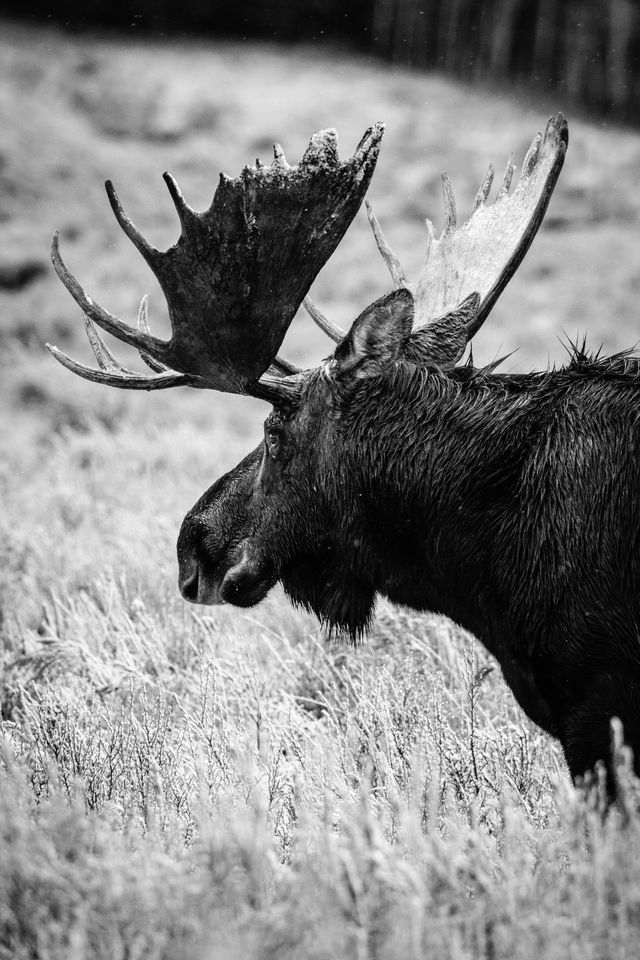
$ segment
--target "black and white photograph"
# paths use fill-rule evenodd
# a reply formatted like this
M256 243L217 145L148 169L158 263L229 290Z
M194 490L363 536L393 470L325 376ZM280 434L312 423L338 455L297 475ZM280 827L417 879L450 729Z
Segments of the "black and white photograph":
M115 0L5 0L0 11L0 960L640 960L640 4L632 0Z

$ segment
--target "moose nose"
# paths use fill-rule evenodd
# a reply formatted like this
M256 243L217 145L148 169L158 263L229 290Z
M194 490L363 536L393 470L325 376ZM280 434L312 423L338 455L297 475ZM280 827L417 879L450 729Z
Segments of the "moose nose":
M192 603L198 603L199 577L199 569L196 562L190 571L187 572L185 576L180 579L179 586L180 591L184 599Z

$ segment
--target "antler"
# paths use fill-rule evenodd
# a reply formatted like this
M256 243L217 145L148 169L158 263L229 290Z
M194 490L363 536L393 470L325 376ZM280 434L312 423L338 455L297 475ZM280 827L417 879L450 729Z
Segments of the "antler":
M146 297L141 304L137 331L95 303L65 266L60 253L57 234L52 243L52 259L56 272L87 317L87 330L100 370L81 365L47 343L53 356L79 376L123 388L156 389L185 385L256 395L273 401L294 393L296 368L276 356L287 330L316 275L334 251L359 208L375 167L384 126L378 123L366 132L352 158L342 162L338 159L336 131L327 130L314 134L299 165L290 167L279 144L274 147L274 160L270 166L246 167L236 180L222 175L209 210L198 214L187 205L173 177L163 174L182 226L177 244L162 253L151 246L128 218L110 181L105 186L117 221L156 275L168 304L172 335L168 343L150 335L147 318ZM121 365L106 347L94 325L137 349L156 375L141 376Z
M448 175L442 174L445 214L444 228L440 237L436 238L432 222L427 220L428 240L424 264L417 285L410 284L399 261L390 248L370 204L366 202L369 218L379 250L389 268L395 287L410 287L415 297L414 330L452 312L473 293L479 293L478 309L465 328L467 341L477 332L521 262L541 223L563 163L568 141L568 127L563 114L549 118L544 134L535 137L523 162L521 177L513 192L509 193L514 170L513 156L509 159L501 186L492 206L486 202L493 181L494 169L492 164L477 194L472 214L461 227L457 227L455 199Z

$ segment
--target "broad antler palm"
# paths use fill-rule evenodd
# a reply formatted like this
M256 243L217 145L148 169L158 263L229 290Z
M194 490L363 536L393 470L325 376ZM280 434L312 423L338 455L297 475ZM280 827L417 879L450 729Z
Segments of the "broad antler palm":
M496 171L491 164L477 193L471 216L458 228L454 193L447 173L441 175L444 199L444 225L441 235L436 238L432 222L427 220L427 248L418 283L410 282L399 260L390 247L369 201L365 201L369 219L378 248L389 270L395 287L410 289L414 298L414 319L408 354L414 361L430 359L450 365L460 359L467 344L478 331L521 262L541 224L564 161L568 140L568 125L563 115L559 113L548 120L545 131L534 138L523 162L520 181L510 194L515 165L511 154L494 204L486 204ZM338 343L345 333L327 319L308 296L303 303L311 317Z
M492 163L476 195L472 212L462 226L457 227L456 203L451 183L446 172L441 175L444 200L444 228L437 239L432 222L427 220L427 249L419 279L415 285L410 283L398 259L392 251L379 225L372 206L366 201L369 219L379 250L385 261L396 286L412 289L415 301L414 330L437 322L476 293L480 296L473 314L467 325L467 340L471 339L479 329L520 264L541 224L564 161L568 140L568 125L560 112L548 120L544 134L537 133L522 163L521 177L514 190L510 193L515 166L511 154L494 204L486 204L496 171Z
M85 313L88 333L100 370L81 365L48 344L50 350L61 363L87 379L125 388L158 389L182 384L256 396L275 402L298 395L298 371L276 354L302 301L314 320L337 343L344 335L306 296L314 278L336 248L362 202L374 170L384 127L379 123L366 132L352 159L338 160L335 130L314 134L299 166L289 166L277 144L271 166L246 167L236 180L222 175L210 209L200 214L188 207L171 175L164 176L183 228L178 242L164 253L152 248L126 216L110 181L106 188L117 220L157 276L168 303L173 337L167 343L149 334L145 297L142 302L136 331L92 301L62 262L56 235L51 256L57 273ZM366 204L375 238L396 287L409 288L415 301L414 325L408 352L415 360L430 359L447 364L456 363L521 262L540 225L564 161L568 138L567 120L560 114L549 119L544 134L536 135L523 163L521 178L513 192L509 192L515 167L511 157L494 204L486 204L495 171L490 165L469 218L458 228L454 195L447 174L442 174L446 222L439 238L428 220L427 251L418 283L411 284L383 234L370 204ZM145 377L122 366L104 344L95 325L136 348L155 374Z
M284 378L296 369L276 356L290 323L317 274L334 251L359 208L374 170L384 126L378 123L367 131L351 159L339 161L336 132L330 129L314 134L299 165L289 166L280 145L276 145L271 166L246 167L237 179L222 175L210 208L202 214L189 208L173 178L166 172L164 176L183 229L176 245L162 253L151 246L125 214L111 181L105 185L117 221L156 275L167 301L172 333L167 343L149 334L145 298L141 304L137 331L95 303L65 266L56 234L52 248L52 261L58 275L86 315L87 332L100 369L80 365L53 346L47 345L56 359L84 378L119 387L148 390L186 385L254 395L270 400L285 397L294 387ZM137 349L156 375L139 375L120 364L103 342L95 325Z

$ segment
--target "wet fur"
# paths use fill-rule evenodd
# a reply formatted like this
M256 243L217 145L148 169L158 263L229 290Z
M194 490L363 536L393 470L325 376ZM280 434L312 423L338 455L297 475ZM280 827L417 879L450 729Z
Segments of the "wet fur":
M205 495L201 503L227 526L236 515L248 526L255 549L264 552L271 577L280 579L293 602L313 611L331 629L360 637L370 624L377 593L413 608L443 613L475 634L500 663L506 680L527 715L562 742L572 774L579 777L600 759L609 763L609 718L620 715L628 739L640 760L640 362L628 353L601 359L575 347L566 368L528 375L505 375L467 365L447 370L412 356L409 342L403 356L390 362L353 367L357 373L333 380L320 370L311 372L298 408L276 410L268 420L291 448L280 465L270 465L262 445L241 464L242 478L234 494Z
M446 373L401 361L344 391L339 402L340 466L323 478L331 497L340 501L339 530L333 534L334 547L295 564L296 574L284 572L283 581L288 594L331 626L358 636L369 627L376 592L413 607L445 614L474 633L497 658L518 701L533 720L562 741L572 773L578 775L609 755L609 716L619 715L640 758L640 382L637 359L626 353L612 358L593 357L576 348L566 369L522 376L489 374L465 366Z

